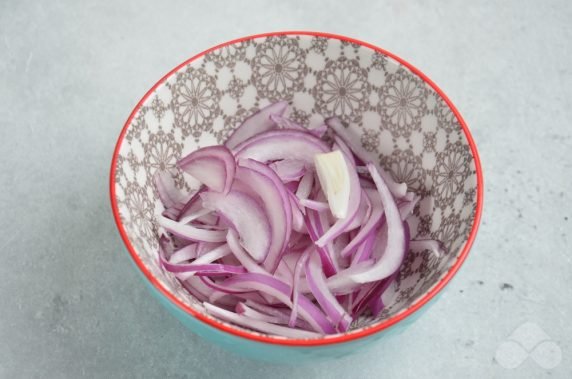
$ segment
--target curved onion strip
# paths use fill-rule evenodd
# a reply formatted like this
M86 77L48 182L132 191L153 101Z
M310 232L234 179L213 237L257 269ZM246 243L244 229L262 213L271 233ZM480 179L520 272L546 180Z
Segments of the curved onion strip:
M326 212L330 209L328 204L327 203L313 200L305 199L300 199L298 203L306 208L312 209L319 212Z
M379 196L373 196L370 198L372 205L372 211L370 216L367 220L361 227L361 228L357 234L344 248L340 253L342 257L347 257L351 255L355 250L368 236L373 230L379 226L382 220L383 212L383 206L379 200ZM370 191L366 191L367 197L369 198Z
M203 208L202 209L195 211L197 212L190 213L181 218L178 222L182 223L183 224L187 224L191 222L199 219L213 212L211 210Z
M221 319L232 323L260 331L266 333L293 338L315 338L320 336L318 333L276 325L268 322L237 314L215 306L205 302L203 304L208 313Z
M299 233L307 233L304 217L302 211L299 206L298 201L295 195L290 192L289 191L289 195L292 213L292 229Z
M333 129L338 136L345 141L356 157L357 157L363 162L370 162L372 157L371 154L364 149L361 144L357 143L355 138L351 137L351 132L343 126L342 122L336 116L325 120L326 124ZM404 183L398 183L394 181L390 174L388 174L378 163L374 163L375 167L386 183L392 194L398 198L403 197L407 191L407 185Z
M344 332L347 331L351 323L352 319L335 298L327 287L318 256L314 254L306 262L305 267L306 277L309 287L317 301L328 316L337 327L340 332Z
M210 189L214 191L226 193L230 190L235 174L235 161L233 156L229 149L221 145L219 146L209 146L197 150L177 162L178 167L192 176L200 182L204 184Z
M231 190L226 196L220 193L208 192L201 194L204 206L209 209L216 210L231 227L235 229L240 237L241 243L254 260L260 263L266 258L271 242L271 233L267 216L260 204L252 197L242 192ZM226 241L226 232L222 231L225 236Z
M255 135L273 128L276 124L270 118L271 115L281 115L286 111L288 104L284 101L271 104L255 113L244 121L231 135L227 140L225 144L228 148L232 149L234 148L244 141Z
M232 253L244 267L248 272L260 273L265 274L269 273L259 265L256 262L248 253L246 253L240 244L239 238L237 232L233 229L229 229L227 236L227 242L230 249Z
M313 248L311 245L303 253L299 258L296 264L294 272L294 277L293 281L291 298L293 304L291 314L288 323L289 327L294 327L295 325L298 314L298 300L300 292L299 293L300 277L306 262Z
M306 172L306 166L305 162L299 160L291 159L286 159L278 161L269 164L269 166L278 176L282 182L286 183L298 181Z
M215 242L222 242L226 240L226 232L218 230L208 230L202 229L189 225L185 225L164 217L159 217L158 222L164 229L180 238L194 241Z
M300 181L300 183L296 192L296 197L300 199L306 199L310 196L314 182L314 173L311 171L307 171Z
M361 292L361 298L356 298L352 312L354 315L362 312L364 307L373 304L375 309L377 312L381 311L380 304L378 304L378 300L396 278L399 274L398 269L388 277L378 282L368 284L368 287L364 287ZM408 252L408 243L410 235L408 224L406 222L402 224L405 235L405 252ZM401 264L405 258L405 254L404 254L400 263ZM375 313L374 317L378 315Z
M169 258L169 262L175 264L184 262L196 258L197 254L197 244L192 243L174 252Z
M228 272L229 274L238 273L244 273L247 271L242 267L217 264L210 264L213 262L229 254L231 249L226 245L220 246L189 263L181 263L177 264L169 262L165 257L164 250L160 243L159 250L159 256L162 266L168 271L179 274L184 274L177 277L182 280L186 280L195 274L199 274L202 271L224 274L223 273Z
M290 298L292 291L291 287L285 283L269 275L249 273L232 277L226 280L223 284L228 287L247 290L258 291L272 296L288 306L292 307L292 302ZM304 296L300 295L298 299L299 301L299 307L298 311L301 317L305 319L315 330L321 333L330 333L334 332L334 328L321 311L311 302Z
M179 190L176 187L173 177L169 172L165 171L157 170L153 177L153 182L157 191L159 198L163 205L167 209L176 209L182 207L185 201L181 195Z
M177 216L176 220L179 221L183 218L191 214L195 213L201 209L202 209L202 205L200 199L200 194L206 190L206 187L202 186L201 188L195 191L189 199L183 206Z
M406 248L405 232L399 211L391 194L389 189L372 163L368 163L367 166L379 192L381 201L385 211L385 216L388 229L388 238L387 245L383 254L377 262L370 268L361 273L352 275L352 279L358 282L363 283L381 280L389 276L397 270L401 264Z
M254 319L256 319L274 324L285 324L284 319L280 317L266 314L258 311L250 307L243 302L239 302L235 309L236 313Z
M371 258L371 254L373 249L376 238L375 231L371 231L366 237L365 239L358 248L354 257L351 262L351 266L355 267L356 264L369 260Z
M346 230L346 229L356 216L360 207L361 198L362 192L359 183L359 179L355 170L347 159L344 159L349 173L350 189L350 199L347 212L347 217L337 220L335 224L327 231L316 241L316 246L323 247Z
M320 224L319 217L314 210L307 210L307 214L304 218L307 230L309 235L311 239L315 244L318 239L318 236L322 231ZM334 275L337 271L334 264L331 259L330 254L326 251L324 247L315 246L321 259L324 272L328 277Z
M284 159L295 159L303 161L309 166L313 166L314 154L323 153L330 151L328 145L320 139L308 133L302 131L288 130L274 130L259 134L246 141L235 148L235 155L237 159L245 159L249 158L264 163Z
M254 192L258 194L265 208L268 219L270 223L271 235L270 245L266 256L262 265L268 270L273 272L278 265L282 253L286 247L289 240L292 229L292 211L289 198L288 193L280 179L274 171L265 165L250 159L248 159L240 162L237 174L243 181L249 183Z

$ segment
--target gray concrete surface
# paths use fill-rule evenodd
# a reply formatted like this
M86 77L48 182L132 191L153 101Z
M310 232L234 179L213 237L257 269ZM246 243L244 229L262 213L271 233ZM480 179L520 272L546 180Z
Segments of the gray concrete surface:
M572 3L568 1L372 1L326 2L251 1L243 5L229 1L171 1L168 6L156 1L4 1L0 1L0 330L0 378L409 378L430 377L453 378L569 378L572 374L572 154ZM323 30L356 37L389 49L415 64L438 83L461 110L473 132L481 154L486 179L485 210L479 237L466 264L438 303L401 337L377 345L373 350L350 359L286 369L244 360L202 341L178 323L151 298L134 271L112 221L107 188L110 157L121 126L140 97L161 76L184 59L219 42L254 33L290 29Z

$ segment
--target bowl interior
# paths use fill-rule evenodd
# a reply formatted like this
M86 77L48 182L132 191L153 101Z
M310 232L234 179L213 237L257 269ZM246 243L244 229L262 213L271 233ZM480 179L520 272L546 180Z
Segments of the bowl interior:
M413 238L439 238L445 245L448 253L440 259L427 252L410 252L397 279L397 293L378 318L364 317L354 323L353 330L370 326L404 311L436 285L457 259L473 226L477 205L477 179L474 159L466 137L454 113L436 91L419 77L397 61L368 47L336 39L305 35L283 35L255 38L220 47L182 66L149 94L131 119L118 151L114 176L116 202L121 222L135 251L151 274L180 301L203 313L201 304L192 297L171 274L162 270L157 261L158 228L155 217L163 210L152 184L152 177L157 170L168 170L176 175L178 187L189 189L193 182L175 169L175 162L182 156L202 146L222 143L233 129L250 114L273 101L287 99L291 104L289 117L305 126L311 127L321 124L325 117L337 115L353 130L356 139L400 182L404 182L423 199L416 208L410 225Z

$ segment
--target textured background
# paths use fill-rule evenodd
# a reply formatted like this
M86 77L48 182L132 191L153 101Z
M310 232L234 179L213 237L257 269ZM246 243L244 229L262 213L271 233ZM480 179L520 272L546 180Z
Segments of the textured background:
M172 1L167 7L151 1L91 2L54 1L50 2L0 1L0 187L0 378L156 377L189 378L276 378L477 377L569 377L572 370L572 289L572 191L572 51L572 4L565 1L462 2L458 1L315 2L310 3L254 1L248 3ZM485 208L480 233L467 262L438 303L399 338L388 340L353 358L288 369L242 360L204 342L176 322L149 295L134 271L114 226L108 203L108 168L115 140L132 107L156 80L181 61L217 43L248 34L283 29L323 30L362 39L394 52L420 68L444 90L464 115L478 144L485 173ZM525 358L528 349L532 356L515 368L506 368Z

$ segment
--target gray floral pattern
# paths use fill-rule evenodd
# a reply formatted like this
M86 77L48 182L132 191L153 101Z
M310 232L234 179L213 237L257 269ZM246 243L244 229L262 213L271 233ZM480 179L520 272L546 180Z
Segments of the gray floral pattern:
M472 159L472 155L466 146L460 142L447 145L446 149L438 154L437 159L437 164L432 173L433 183L436 188L435 192L437 202L444 205L450 202L459 192L470 173L470 163Z
M299 48L297 39L278 37L271 37L265 42L257 46L257 53L254 60L253 73L253 79L260 96L273 100L286 99L290 98L295 92L302 89L305 70L305 58L306 52Z
M416 192L422 190L424 184L423 181L424 178L421 158L413 153L411 150L395 150L391 155L387 156L382 153L379 157L384 164L384 166L389 168L394 179L398 182L406 183L409 190Z
M161 208L152 185L153 174L159 169L177 173L177 184L182 187L185 183L174 165L179 157L199 147L224 142L232 130L257 109L269 102L284 99L294 103L289 116L302 125L312 128L322 123L325 117L338 115L355 134L355 138L398 180L403 181L425 199L434 198L413 210L412 234L420 236L441 239L448 249L448 254L440 259L427 252L411 252L403 267L396 285L396 296L376 320L366 316L353 322L353 328L368 328L376 322L402 312L421 297L443 277L455 261L471 229L476 207L477 186L474 160L456 117L443 99L420 78L392 59L368 48L334 39L308 36L283 36L255 39L219 48L185 66L172 75L149 96L131 121L121 145L114 174L116 194L120 218L134 247L152 274L181 301L199 310L202 306L186 292L174 278L159 267L156 260L157 230L155 218ZM220 108L222 96L236 102L236 107ZM436 119L435 125L425 128L420 121L426 117ZM218 79L221 73L232 76L222 84ZM306 59L320 59L320 65ZM310 99L301 103L298 99Z
M359 63L355 60L350 60L345 57L341 57L335 61L330 61L326 64L326 68L317 74L317 85L313 88L312 93L316 100L317 112L327 117L332 116L337 116L346 121L356 121L360 116L367 105L366 100L369 94L370 86L367 80L367 71L360 67Z
M246 49L250 42L246 41L234 44L228 45L215 50L205 56L205 61L209 62L213 62L219 68L224 66L233 67L236 62L245 58L246 53Z
M181 129L185 136L191 135L196 138L200 136L202 132L211 127L214 117L216 117L220 111L219 104L220 96L220 91L216 86L215 78L209 75L202 69L195 69L189 66L183 73L176 73L178 81L171 87L172 93L172 101L171 106L175 115L175 126Z
M372 152L376 151L379 145L379 131L368 129L369 130L365 130L361 137L361 143L362 145L367 151Z
M144 146L145 153L144 165L149 183L152 179L157 170L162 171L172 171L171 169L175 168L176 161L181 157L182 153L183 144L176 141L173 134L160 130L159 132L150 134L148 142ZM183 185L183 177L180 175L175 178L177 183L181 188Z
M384 122L387 126L394 136L409 136L412 130L420 127L421 118L426 107L427 95L427 89L421 79L404 69L399 69L396 73L388 75L386 83L382 88L381 93L381 103L378 109Z
M379 70L385 70L386 67L388 63L388 60L386 56L377 52L374 52L371 57L372 67Z

